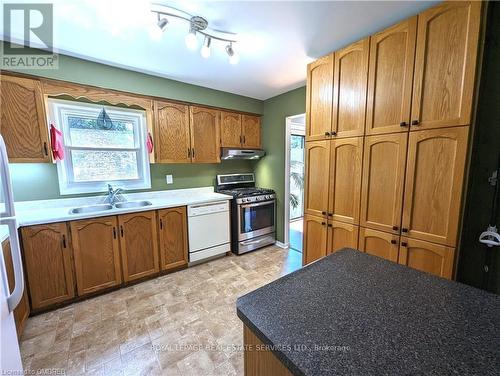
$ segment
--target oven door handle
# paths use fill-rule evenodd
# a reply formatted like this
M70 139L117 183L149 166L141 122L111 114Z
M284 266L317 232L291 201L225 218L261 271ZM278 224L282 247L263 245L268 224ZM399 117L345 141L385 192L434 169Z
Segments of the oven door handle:
M262 206L268 205L272 205L276 202L273 200L271 201L267 201L263 202L253 203L248 204L240 205L241 208L246 208Z

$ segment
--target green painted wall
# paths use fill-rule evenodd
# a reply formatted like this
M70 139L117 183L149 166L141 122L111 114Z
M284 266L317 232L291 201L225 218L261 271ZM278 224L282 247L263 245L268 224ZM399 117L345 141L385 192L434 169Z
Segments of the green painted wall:
M285 117L305 113L306 99L306 88L302 87L264 101L263 122L263 136L262 134L263 146L267 153L266 157L258 162L255 170L257 183L260 186L275 189L277 196L277 239L282 242L284 238L284 221L285 165Z
M24 70L19 72L50 78L143 94L156 96L254 113L263 113L263 102L259 100L171 80L96 63L63 55L59 55L59 70ZM209 186L213 185L216 174L253 171L256 162L244 161L225 161L220 164L202 164L188 165L184 164L158 165L151 165L152 189L157 190ZM58 184L56 166L51 164L11 164L11 170L15 199L19 201L42 199L60 198ZM166 173L173 174L174 184L167 186L165 182Z

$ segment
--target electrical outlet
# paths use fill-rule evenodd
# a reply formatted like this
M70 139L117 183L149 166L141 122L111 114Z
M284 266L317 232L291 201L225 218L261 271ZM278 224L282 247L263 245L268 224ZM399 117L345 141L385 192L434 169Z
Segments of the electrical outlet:
M173 175L166 175L166 183L169 184L173 184Z

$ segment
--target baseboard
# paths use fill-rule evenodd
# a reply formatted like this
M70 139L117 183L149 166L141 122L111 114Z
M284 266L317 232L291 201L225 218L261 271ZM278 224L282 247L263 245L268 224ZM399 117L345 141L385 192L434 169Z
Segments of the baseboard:
M288 249L289 248L289 244L287 242L286 244L282 242L278 241L276 241L275 244L277 246L284 249Z

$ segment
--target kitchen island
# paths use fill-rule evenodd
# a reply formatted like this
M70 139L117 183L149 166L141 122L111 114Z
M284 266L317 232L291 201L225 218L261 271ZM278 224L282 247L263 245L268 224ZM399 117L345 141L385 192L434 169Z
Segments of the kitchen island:
M500 297L459 283L443 279L350 249L343 249L237 299L237 314L244 324L245 360L245 375L273 375L418 374L466 374L499 375L500 368Z

